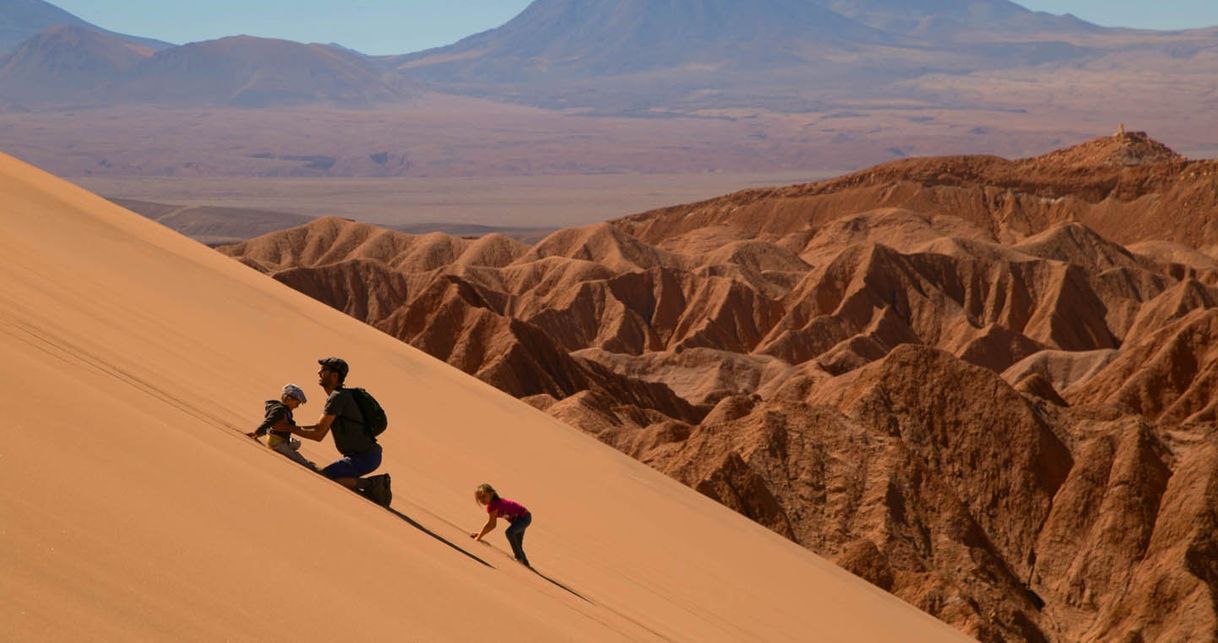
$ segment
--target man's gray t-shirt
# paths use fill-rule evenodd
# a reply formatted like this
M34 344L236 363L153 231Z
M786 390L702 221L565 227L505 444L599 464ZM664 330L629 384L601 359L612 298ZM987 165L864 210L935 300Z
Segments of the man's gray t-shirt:
M363 417L352 393L348 390L339 388L330 394L323 409L323 414L336 416L331 428L337 450L344 455L356 455L376 451L379 447L375 439L369 435L363 424Z

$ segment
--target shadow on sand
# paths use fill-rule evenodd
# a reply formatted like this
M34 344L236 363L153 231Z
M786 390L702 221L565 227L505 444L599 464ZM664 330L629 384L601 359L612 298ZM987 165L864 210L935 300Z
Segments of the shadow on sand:
M528 569L543 579L582 600L590 604L596 604L586 597L560 582L543 574L535 568L529 567Z
M452 542L432 531L408 516L392 508L386 508L387 511L404 521L408 524L454 550L479 563L489 568L495 568L492 564L464 549Z
M486 560L470 552L424 526L407 515L391 507L384 507L384 509L418 530L478 563L492 569L498 569ZM549 583L591 605L596 605L596 603L573 589L530 566L527 569ZM489 546L489 542L484 544Z
M476 562L491 569L496 569L494 565L461 547L440 535L434 532L408 516L390 507L381 507L390 513L396 516L411 526ZM327 480L318 467L313 463L301 456L297 459L289 456L283 456L290 461L295 463ZM381 506L363 493L354 489L346 489L376 506ZM258 443L257 439L252 435L239 431L242 435L251 439ZM567 591L571 591L560 584L554 583Z

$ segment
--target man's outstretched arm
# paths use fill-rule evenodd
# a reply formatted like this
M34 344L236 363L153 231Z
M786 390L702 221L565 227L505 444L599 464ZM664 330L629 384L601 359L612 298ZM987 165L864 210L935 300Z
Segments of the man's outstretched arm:
M320 442L327 436L337 415L323 415L316 425L310 426L293 426L292 433L306 439Z

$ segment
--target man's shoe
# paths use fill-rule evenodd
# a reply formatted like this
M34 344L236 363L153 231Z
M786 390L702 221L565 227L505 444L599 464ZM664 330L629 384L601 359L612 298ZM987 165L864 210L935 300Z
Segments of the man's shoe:
M389 507L391 503L392 497L391 480L390 475L386 473L383 477L383 495L384 497L383 506Z
M368 479L368 497L378 504L384 507L389 507L392 499L391 482L389 474L382 474Z

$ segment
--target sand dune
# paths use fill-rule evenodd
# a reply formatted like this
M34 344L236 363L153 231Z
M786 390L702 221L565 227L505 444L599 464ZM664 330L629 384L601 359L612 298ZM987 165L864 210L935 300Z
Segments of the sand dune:
M336 311L166 229L7 157L1 157L0 341L5 359L0 384L9 413L1 460L0 629L15 640L148 639L201 640L467 640L491 636L513 640L947 640L960 635L916 610L736 514L490 387ZM352 382L374 389L395 421L384 441L397 495L391 514L280 458L239 434L257 419L261 403L286 379L311 385L317 356L342 353L353 365ZM526 503L538 517L526 543L543 578L513 564L498 538L490 546L474 545L464 533L480 521L469 490L485 479ZM333 457L329 444L304 450L314 460ZM320 411L314 386L314 401L301 410L304 418Z

